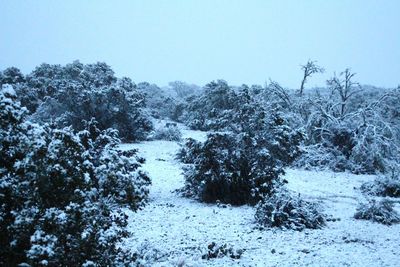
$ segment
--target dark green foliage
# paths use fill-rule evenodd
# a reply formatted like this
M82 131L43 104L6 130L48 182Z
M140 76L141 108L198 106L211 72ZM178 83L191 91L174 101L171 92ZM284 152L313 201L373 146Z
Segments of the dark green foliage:
M124 260L127 256L117 245L123 238L128 236L128 232L125 227L127 226L127 215L119 209L114 207L108 203L106 199L100 199L99 202L70 203L64 209L56 208L45 209L44 213L37 214L34 221L36 224L30 237L30 242L26 240L28 247L26 251L26 262L33 266L42 266L46 265L55 266L80 266L91 262L100 266L112 266Z
M176 156L183 162L192 165L187 166L185 171L186 185L183 191L189 196L194 196L205 202L214 202L218 200L224 203L239 205L247 203L255 204L265 195L270 194L279 176L283 172L282 167L286 166L296 159L301 152L299 146L304 137L301 131L290 128L287 120L278 109L272 109L268 112L255 101L249 92L249 88L243 85L237 94L224 81L220 81L208 84L204 95L192 103L199 103L199 110L211 103L216 104L212 108L213 112L209 114L204 111L200 114L208 116L207 120L215 122L213 129L225 129L226 134L211 134L205 143L201 144L193 140L189 140ZM230 98L222 103L216 103L223 96ZM204 98L211 102L200 105Z
M322 228L325 224L325 215L321 213L321 207L317 204L302 199L300 195L296 196L284 189L281 189L276 191L273 195L262 200L257 206L255 217L256 221L263 226L270 227L278 227L296 230L300 231L306 228L315 229Z
M23 106L27 107L33 115L33 119L39 122L54 122L60 128L71 125L75 131L84 129L84 122L94 118L98 121L98 127L102 130L109 128L117 129L122 139L129 141L144 140L152 129L152 125L143 110L145 106L145 97L137 89L135 84L128 78L117 79L109 66L104 63L89 64L85 65L76 61L65 66L44 64L39 66L23 80L17 84L13 85L17 92L17 95Z
M188 98L180 120L193 129L223 131L238 133L258 131L268 133L275 132L275 142L270 142L276 146L267 148L286 165L294 164L301 167L328 168L338 172L348 170L354 173L365 173L372 174L386 171L387 161L398 161L398 156L400 149L400 134L398 108L399 90L368 91L353 81L355 75L348 69L329 80L326 88L314 91L308 91L301 95L281 87L278 83L272 82L264 87L255 86L249 87L245 85L238 87L229 86L226 82L221 80L207 84L202 94ZM266 133L265 138L271 138Z
M233 259L240 259L242 255L245 250L241 249L235 249L231 247L226 244L220 245L218 245L214 242L212 242L207 246L208 250L206 254L202 255L202 259L204 259L208 260L216 258L229 257Z
M210 202L214 203L218 200L223 203L229 203L234 205L253 204L257 203L262 197L271 193L273 189L279 182L279 175L283 173L280 163L271 156L265 145L266 140L244 134L236 136L225 134L210 134L204 144L193 146L197 151L192 154L184 155L185 159L194 163L188 166L185 172L185 186L182 191L187 196L196 197L205 202Z
M25 77L18 68L14 67L10 67L4 70L5 71L0 72L0 89L2 85L5 84L13 85L25 82Z
M388 200L384 200L378 201L372 200L367 203L360 203L354 216L355 220L356 219L368 220L384 224L389 225L400 222L400 215L394 209L394 203Z
M295 130L291 128L290 123L286 120L281 112L277 111L272 111L268 119L268 125L262 130L266 131L265 138L272 139L268 147L272 156L282 162L282 164L286 166L289 165L301 155L301 151L300 146L304 139L304 133L300 130Z
M135 210L141 207L146 200L150 181L147 175L140 170L140 164L143 160L137 157L135 151L127 152L119 152L116 146L120 141L115 130L99 131L94 120L85 123L85 130L76 134L69 128L59 129L46 125L40 126L25 120L27 110L20 107L13 94L0 92L0 151L1 155L0 170L0 266L14 266L24 263L34 266L79 266L92 263L102 266L109 266L126 260L128 256L116 245L129 234L126 229L127 217L121 208L123 204Z
M207 84L202 95L188 99L188 103L186 107L186 114L183 119L187 125L194 129L207 130L227 131L237 134L245 133L251 135L257 135L259 140L264 139L269 140L265 143L271 156L281 161L283 165L291 164L301 153L299 146L304 139L304 135L300 129L294 130L289 120L279 107L267 107L263 106L259 96L253 94L256 88L243 85L236 91L224 81L220 80Z
M347 159L349 158L355 145L354 137L353 136L352 132L348 129L335 129L334 128L331 142L333 146L337 148Z
M234 113L234 109L238 103L236 100L236 94L228 85L226 81L218 80L217 82L213 81L207 84L204 88L204 94L197 97L193 96L187 99L188 103L186 107L186 111L183 116L183 121L193 129L204 130L219 130L224 129L231 124Z
M191 164L195 163L195 160L198 155L202 152L201 147L202 149L202 145L201 142L194 140L196 139L188 138L185 143L178 152L177 155L177 159L186 164Z

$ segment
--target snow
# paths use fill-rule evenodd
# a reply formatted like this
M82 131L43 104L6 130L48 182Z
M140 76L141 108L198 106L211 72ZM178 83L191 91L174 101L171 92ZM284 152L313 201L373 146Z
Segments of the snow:
M306 266L397 266L400 258L400 225L388 226L362 220L355 220L353 216L359 201L365 200L358 188L363 182L372 180L375 176L361 175L354 175L347 173L322 172L288 169L284 178L288 180L287 187L306 198L321 202L327 215L336 220L327 222L327 226L319 230L306 230L302 232L277 229L260 229L254 221L255 207L247 206L236 207L200 203L191 199L181 197L173 191L183 186L182 164L175 159L175 155L180 146L179 143L166 141L149 141L137 144L123 144L121 149L138 148L139 154L147 159L142 168L148 172L152 180L149 203L141 210L135 213L128 210L129 218L129 230L133 235L124 242L124 247L133 251L141 251L147 253L142 262L146 266ZM237 260L226 257L208 260L200 259L207 251L207 246L212 242L221 245L226 244L236 249L245 249L242 257ZM203 141L206 137L206 133L187 129L180 126L184 137L190 137ZM399 210L399 204L395 207Z
M16 93L13 87L11 86L13 85L7 84L3 84L1 90L0 90L4 95L8 95L14 97L16 97Z
M182 138L184 139L188 138L192 138L199 141L206 141L208 132L192 130L190 129L186 126L180 123L177 123L174 121L162 119L154 119L152 122L155 128L164 128L167 123L176 124L182 134Z

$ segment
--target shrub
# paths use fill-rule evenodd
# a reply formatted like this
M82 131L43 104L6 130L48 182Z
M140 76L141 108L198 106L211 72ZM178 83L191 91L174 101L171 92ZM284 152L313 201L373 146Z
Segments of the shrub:
M393 202L384 199L378 202L374 200L371 200L367 203L360 203L358 207L354 216L355 220L356 219L368 220L384 224L389 225L400 222L400 215L394 210L394 206Z
M325 132L329 132L323 141L318 141L317 143L308 145L303 148L303 154L296 161L296 166L307 167L317 167L328 168L334 171L343 171L348 170L356 174L372 174L385 171L385 162L396 157L398 149L393 139L380 136L374 136L370 133L364 133L368 131L373 132L374 130L368 129L376 126L371 126L366 129L353 129L353 134L351 134L349 129L337 129L333 127L330 129L324 129ZM391 148L392 152L388 152Z
M183 113L182 118L187 125L193 129L198 130L222 130L229 126L232 122L234 112L233 110L237 104L237 97L235 92L232 87L228 85L226 81L219 80L217 81L213 81L204 86L204 90L202 94L198 96L192 96L187 99L187 103L185 108L186 112Z
M296 230L300 231L306 228L315 229L322 228L325 224L325 215L321 213L321 207L315 203L303 200L299 195L295 196L284 189L280 189L273 195L262 200L257 206L255 217L256 221L263 226L270 227L278 227Z
M365 183L361 186L361 190L365 193L372 195L386 197L400 197L400 177L398 172L393 171L391 175L389 175L389 174L377 177L374 181Z
M0 233L0 266L15 266L21 264L37 266L67 266L94 265L107 266L125 262L130 257L116 245L127 235L127 217L121 208L121 204L128 205L135 210L143 206L148 194L149 179L146 174L140 171L140 164L143 160L135 156L135 152L123 154L115 149L120 141L115 130L99 131L94 120L87 122L85 130L76 134L70 128L56 129L49 126L40 126L25 120L27 110L20 107L13 94L9 92L0 92L0 157Z
M12 85L22 83L25 81L25 77L24 76L18 68L14 67L10 67L1 72L0 70L0 89L3 84L7 84Z
M144 140L152 129L152 125L147 115L144 111L145 103L145 96L139 92L135 84L128 78L116 78L111 68L106 63L84 64L76 61L65 66L44 64L40 65L24 79L17 79L18 83L14 83L13 87L17 92L18 99L27 107L32 114L32 119L40 123L55 122L59 128L72 125L73 129L77 131L84 129L84 120L89 121L92 117L96 119L101 130L112 128L117 129L121 138L128 141Z
M263 196L271 193L276 184L280 183L279 175L283 173L280 162L272 157L267 149L265 144L266 140L246 134L240 134L236 136L228 134L210 134L205 142L198 147L194 146L198 151L193 164L187 166L184 173L185 177L185 185L182 191L185 196L194 197L209 203L214 203L218 200L222 203L229 203L234 205L251 204L256 204Z
M397 115L392 116L391 112L396 106L396 92L387 90L382 93L374 93L369 95L365 93L359 97L353 97L348 99L348 103L342 103L338 105L340 101L332 99L333 93L329 98L315 97L312 99L312 103L306 126L307 133L306 148L305 158L298 162L318 166L328 167L336 171L341 171L348 170L356 174L374 174L387 171L387 161L397 161L399 152L399 141L400 133L397 121ZM344 113L335 110L342 104ZM317 161L320 156L327 160L321 161ZM334 89L337 93L338 88Z
M229 257L233 259L240 259L244 251L244 249L234 249L233 247L226 245L228 244L218 245L214 242L211 242L207 247L208 249L206 254L202 255L202 259L204 259L208 260L216 258Z
M21 239L21 230L29 229L29 223L14 223L10 230L14 230L14 236L21 247L22 242L27 242L27 251L21 251L19 247L12 247L14 253L24 253L18 257L12 258L17 263L22 260L33 266L80 266L91 262L97 266L109 266L123 262L129 255L116 245L125 237L129 235L126 229L127 223L127 215L121 210L105 200L100 198L98 202L71 203L62 208L54 208L42 209L33 216L35 225L28 234L30 235L29 240ZM26 218L26 214L16 214L21 215L20 219Z
M178 127L176 126L168 125L170 126L161 127L157 128L150 136L150 139L157 140L176 141L181 141L182 139L182 134Z
M84 122L94 118L98 121L98 127L102 130L109 128L113 128L118 130L121 137L125 141L130 141L145 140L148 134L153 127L147 115L143 110L143 96L136 91L132 83L128 86L123 82L99 88L77 86L72 84L67 88L62 88L57 91L53 97L46 98L32 117L39 122L47 122L51 120L56 121L59 127L72 125L75 130L84 130Z
M161 250L146 240L146 241L140 243L134 248L133 253L134 265L130 264L129 266L145 267L150 266L156 265L158 263L168 260L170 253L166 252L165 250Z
M194 163L197 156L201 154L201 142L194 140L196 139L188 138L185 143L180 149L177 154L176 158L182 162L183 163L188 164L192 164Z
M395 129L388 130L384 122L378 122L383 119L378 117L370 125L361 127L357 130L357 134L355 137L355 145L349 158L351 164L349 169L354 173L359 174L359 173L374 174L387 171L387 166L386 162L397 158L399 149L398 144L392 133L388 134Z
M272 139L270 143L269 149L271 153L274 157L278 159L286 166L292 164L302 153L300 146L301 143L304 139L304 134L302 130L296 129L291 127L288 116L276 110L272 110L267 119L268 123L266 129L262 129L269 133L264 137Z
M327 147L320 144L306 146L302 148L303 153L301 155L294 163L295 166L304 168L309 169L330 169L337 172L341 172L347 169L351 169L351 163L340 151L335 149L331 147Z
M173 120L178 121L183 111L183 107L179 99L173 97L169 91L164 88L161 88L154 84L150 84L146 82L142 82L137 85L137 90L145 96L145 104L146 108L150 110L151 114L154 118L168 118Z
M261 138L269 141L264 143L271 156L279 160L284 165L290 165L301 153L299 146L304 137L303 131L298 129L300 127L293 127L293 117L283 113L281 107L273 107L267 104L261 103L259 97L254 95L249 87L244 85L238 88L230 87L225 81L212 82L206 85L203 95L195 96L187 100L186 112L182 119L191 129L223 131L238 134L246 133L250 135L257 135Z

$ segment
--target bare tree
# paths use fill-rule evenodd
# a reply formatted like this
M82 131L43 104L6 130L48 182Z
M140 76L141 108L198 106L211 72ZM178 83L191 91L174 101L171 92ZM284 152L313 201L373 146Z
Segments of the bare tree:
M350 69L348 68L344 70L346 71L341 72L338 78L336 75L331 79L327 81L328 86L332 89L332 93L338 92L337 93L339 94L340 98L340 116L342 117L345 115L346 111L346 106L348 102L349 99L354 95L362 90L360 85L352 80L356 73L352 73Z
M304 72L304 73L300 88L300 93L299 91L300 96L303 95L304 90L304 86L307 80L307 78L311 77L312 74L318 73L322 73L325 71L324 68L321 67L316 64L316 61L313 61L309 60L306 64L301 66L301 68Z

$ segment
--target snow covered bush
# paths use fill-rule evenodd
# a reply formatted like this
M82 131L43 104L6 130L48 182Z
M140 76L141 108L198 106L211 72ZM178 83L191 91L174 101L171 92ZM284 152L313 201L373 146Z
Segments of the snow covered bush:
M384 224L389 225L400 222L400 215L394 209L394 204L390 201L384 199L380 201L371 200L367 203L360 203L358 207L354 216L355 220L356 219L368 220Z
M378 132L382 130L376 123L372 123L368 126L357 128L353 127L354 124L349 123L345 126L332 125L324 130L324 135L323 139L313 144L308 144L302 148L303 153L296 161L296 165L307 168L313 167L320 168L328 168L334 171L343 171L348 170L356 174L372 174L385 171L387 161L393 160L398 149L395 141L387 136L377 136ZM391 147L393 151L389 151Z
M328 81L329 94L316 93L308 98L309 105L300 105L307 108L303 116L305 122L306 138L303 147L304 152L296 164L305 167L324 167L339 171L348 170L357 174L364 173L373 174L386 171L387 161L398 161L398 155L400 151L400 130L396 113L392 109L400 95L398 90L385 90L381 92L368 92L362 87L353 81L354 74L347 68L339 77L335 77Z
M163 118L168 118L175 121L179 121L182 111L182 105L181 100L179 100L177 96L174 96L174 93L168 91L165 87L161 88L154 84L151 84L147 82L142 82L137 85L137 91L145 96L145 101L144 103L146 108L153 117L158 119Z
M46 122L50 119L56 119L60 127L70 125L77 130L82 130L84 127L84 122L94 118L98 121L98 127L103 130L109 128L113 128L118 130L120 136L126 141L131 141L144 140L152 129L152 125L146 114L142 111L143 103L142 105L143 97L135 92L131 83L127 88L118 84L97 88L84 88L80 86L72 86L64 90L59 90L54 98L47 98L32 117L41 122Z
M325 216L321 211L321 207L316 203L310 202L302 199L300 195L296 196L285 189L281 188L269 197L264 198L257 206L255 217L256 221L263 226L270 227L278 227L300 231L306 228L315 229L322 228L325 224Z
M139 208L143 205L147 198L149 191L148 187L151 183L150 179L146 173L140 169L142 163L144 163L145 159L137 156L137 150L119 151L118 146L121 142L118 136L118 132L113 129L108 129L101 132L97 127L98 123L93 119L86 123L86 129L78 133L79 138L90 155L94 164L94 174L96 178L100 193L102 197L107 197L111 196L116 203L127 205L131 208L135 210Z
M1 86L6 84L13 85L25 82L25 77L18 68L14 67L10 67L0 72L0 89L1 87Z
M32 119L38 122L55 122L59 128L71 125L77 131L84 129L84 122L94 118L98 121L98 127L102 130L113 128L118 130L121 138L129 141L144 140L152 129L152 125L145 111L145 96L139 92L135 84L128 78L116 78L113 71L107 64L99 62L94 64L83 64L78 61L63 66L44 64L40 65L21 82L14 85L18 98L33 114Z
M189 164L184 172L185 178L185 185L182 191L185 196L195 197L205 202L210 202L214 203L218 201L222 203L229 203L234 205L255 204L264 196L270 194L275 186L280 183L279 175L283 174L283 170L279 161L271 156L265 144L267 140L244 134L235 135L225 134L210 134L207 139L198 149L197 155L194 156L194 164Z
M194 163L196 158L201 152L201 142L197 141L196 140L191 138L187 138L185 143L180 149L177 154L176 158L182 162L183 163L188 164L192 164Z
M282 108L275 106L269 105L260 101L260 96L255 94L256 88L243 85L238 88L231 87L224 80L219 80L211 82L205 86L203 94L188 99L183 118L183 121L190 127L194 129L222 131L237 134L247 134L259 136L259 140L264 139L269 140L263 144L266 144L270 154L284 165L290 164L301 154L300 145L303 138L302 130L297 127L293 127L290 121L292 118L284 113Z
M320 144L315 144L302 147L302 155L293 163L297 167L301 167L307 169L329 169L334 171L339 172L351 169L350 162L342 153L334 148L330 147L326 147Z
M129 266L144 267L153 266L160 263L160 262L164 262L168 260L170 256L170 252L165 252L165 248L159 249L161 248L156 247L148 241L147 240L143 242L138 244L137 244L136 248L133 249L133 254L132 256L134 260L134 265L130 264Z
M107 266L129 261L129 256L118 247L118 243L129 234L126 229L127 217L121 209L123 203L136 210L143 205L147 197L150 180L140 169L140 162L144 161L137 157L135 151L122 153L115 148L119 141L115 130L100 131L93 120L86 123L86 130L76 134L70 128L56 129L48 125L40 126L26 120L27 109L20 107L13 92L1 90L0 98L0 181L0 266L15 266L21 264L36 266L78 266L88 264Z
M97 266L108 266L123 262L129 259L129 255L125 253L117 244L124 238L128 236L128 232L126 229L127 221L127 217L123 211L111 203L107 203L107 199L99 199L98 202L71 203L63 208L49 208L44 210L35 216L33 232L28 240L17 240L27 242L26 258L18 259L34 266L81 266L86 263L91 262ZM14 252L24 253L24 251L15 250Z
M361 191L367 194L376 196L391 197L400 197L400 174L398 170L393 169L392 172L387 173L384 175L380 175L373 181L364 183L361 187Z
M182 162L187 164L185 174L186 184L183 190L186 196L196 197L205 202L214 202L219 201L236 205L247 204L255 204L265 195L269 195L276 183L280 183L279 175L283 173L282 168L292 163L300 153L300 143L303 138L301 130L295 130L291 128L287 118L277 109L271 108L268 112L252 98L247 87L242 85L238 93L231 91L223 81L216 83L211 83L206 91L207 98L213 97L217 99L223 95L229 94L231 103L218 104L214 98L215 105L223 109L229 107L233 113L229 115L231 123L225 127L226 134L210 134L206 142L202 144L193 140L188 140L186 144L179 152L177 156ZM216 120L221 119L220 115L229 114L223 112L216 115Z
M156 128L152 134L151 133L149 139L158 140L174 141L178 141L178 142L182 140L182 134L180 130L177 126L171 125L166 126L162 127Z
M266 133L263 138L270 139L270 144L268 147L271 154L274 158L279 159L284 166L291 165L302 153L300 146L304 139L304 134L301 129L295 129L288 120L284 114L280 111L276 110L272 110L266 120L267 126L263 129Z
M204 259L208 260L216 258L229 257L232 259L240 259L242 255L245 250L243 249L235 249L231 246L227 245L229 244L218 245L214 242L212 242L206 247L208 248L207 253L206 253L202 255L202 259Z
M213 81L205 85L203 93L202 95L189 97L186 104L185 109L182 116L182 120L190 127L197 130L222 130L229 126L232 122L232 118L234 114L234 109L237 104L237 99L236 94L232 88L223 80L219 80L217 81Z

